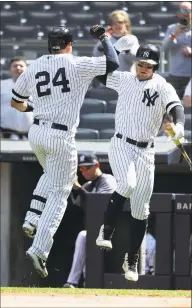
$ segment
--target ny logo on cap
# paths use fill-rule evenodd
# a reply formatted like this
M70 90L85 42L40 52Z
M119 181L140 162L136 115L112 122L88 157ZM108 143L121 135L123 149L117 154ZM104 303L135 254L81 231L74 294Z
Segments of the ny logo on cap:
M148 51L144 51L143 56L143 57L148 58L150 53Z
M84 162L85 158L84 154L83 156L82 154L80 157L80 162Z

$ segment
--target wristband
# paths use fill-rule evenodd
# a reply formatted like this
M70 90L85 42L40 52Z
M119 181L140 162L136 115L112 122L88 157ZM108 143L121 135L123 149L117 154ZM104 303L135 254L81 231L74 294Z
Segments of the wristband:
M31 112L35 109L30 105L28 104L26 110L23 112Z

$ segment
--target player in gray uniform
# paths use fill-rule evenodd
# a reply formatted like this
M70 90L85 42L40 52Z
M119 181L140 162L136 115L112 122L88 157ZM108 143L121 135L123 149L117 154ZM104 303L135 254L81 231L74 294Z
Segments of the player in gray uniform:
M44 171L33 193L30 209L25 218L24 232L28 235L33 233L37 227L37 231L32 246L25 252L42 278L47 276L46 262L53 243L53 237L63 217L67 204L67 200L73 185L77 170L77 150L75 144L75 138L76 129L79 123L79 118L80 110L90 83L94 77L114 70L118 68L118 59L115 51L111 43L105 33L105 29L101 26L95 25L90 30L91 35L95 38L101 40L105 50L105 56L101 57L77 57L72 54L72 35L70 31L63 27L55 27L48 35L48 48L50 53L39 58L31 64L27 71L18 78L12 91L12 97L11 106L22 112L31 111L31 107L27 104L26 100L31 94L34 101L34 123L30 128L28 137L30 144L40 163Z
M78 181L75 181L73 188L78 194L76 199L75 204L85 209L84 206L84 200L80 197L88 192L97 193L113 193L116 188L116 181L114 177L110 174L106 174L101 171L99 162L96 155L91 152L89 153L82 153L79 157L79 164L78 162L79 169L83 176L88 182L81 186ZM65 288L72 288L78 286L81 275L85 268L86 258L86 241L87 231L83 230L79 232L76 240L74 253L72 265L67 281L64 285Z
M174 88L162 77L155 73L159 66L159 60L160 56L159 51L154 45L148 44L139 46L136 56L136 75L129 72L120 72L116 71L106 76L99 77L99 80L118 92L118 99L115 117L115 135L112 137L109 150L109 160L111 168L117 182L117 189L113 194L104 217L104 225L102 225L96 243L99 247L103 248L112 249L111 239L115 228L117 219L122 210L126 199L130 198L132 219L130 225L130 245L127 247L123 267L126 279L132 281L138 281L137 265L139 256L139 250L146 231L150 199L153 191L154 179L154 159L155 155L154 142L160 127L164 113L171 114L173 118L174 124L168 124L168 127L174 125L175 134L174 139L179 139L183 137L184 133L184 110Z

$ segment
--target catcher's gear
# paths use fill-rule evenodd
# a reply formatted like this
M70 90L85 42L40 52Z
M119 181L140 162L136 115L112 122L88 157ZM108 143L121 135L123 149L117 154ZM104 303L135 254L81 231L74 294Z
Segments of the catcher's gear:
M54 27L48 34L48 49L49 53L52 53L52 51L56 51L58 50L65 49L67 44L70 42L73 42L73 36L71 32L68 28L61 26L56 26L58 27Z
M158 48L155 45L151 44L144 44L139 47L136 54L136 61L143 61L148 63L154 65L154 72L156 69L157 71L159 67L160 57L160 52Z
M105 37L108 37L105 32L105 28L101 25L95 25L91 27L90 30L90 34L96 39L98 39L102 41Z

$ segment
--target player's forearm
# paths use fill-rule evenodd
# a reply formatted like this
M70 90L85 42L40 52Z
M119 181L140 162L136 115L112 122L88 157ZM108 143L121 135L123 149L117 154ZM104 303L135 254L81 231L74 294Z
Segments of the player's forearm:
M33 107L30 105L29 105L27 101L21 102L17 101L14 99L12 99L11 102L11 106L17 110L21 112L31 112L33 111Z
M104 54L106 57L107 68L106 71L107 74L114 71L115 70L119 67L119 62L117 53L110 40L108 37L105 37L102 41L101 43L104 49Z
M184 111L182 106L176 105L178 106L173 107L170 111L171 115L172 115L174 124L179 123L181 123L183 126L185 123L185 118Z

